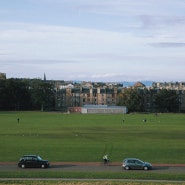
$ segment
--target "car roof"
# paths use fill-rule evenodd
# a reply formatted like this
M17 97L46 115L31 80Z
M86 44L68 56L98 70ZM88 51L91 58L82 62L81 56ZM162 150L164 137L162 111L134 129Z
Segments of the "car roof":
M39 155L25 155L22 157L37 157Z
M135 158L125 158L124 161L129 160L139 160L141 159Z

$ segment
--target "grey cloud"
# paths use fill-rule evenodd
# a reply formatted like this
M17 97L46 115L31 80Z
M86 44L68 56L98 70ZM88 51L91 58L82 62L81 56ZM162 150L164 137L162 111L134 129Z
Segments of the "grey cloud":
M139 15L137 16L139 20L140 20L142 24L141 23L142 28L146 29L147 28L162 27L167 26L184 25L185 23L185 16L159 16L143 15Z
M49 59L43 60L45 59L40 60L34 59L30 60L26 59L15 60L11 59L13 60L0 60L3 62L7 64L11 64L22 65L20 64L31 65L29 64L34 65L41 65L45 64L44 65L50 64L54 65L52 64L60 64L71 63L75 63L78 61L72 60L48 60ZM4 55L2 54L0 53L0 55Z
M71 6L80 8L82 11L94 13L99 14L121 15L133 15L140 15L144 14L149 15L156 15L154 16L161 15L168 15L169 11L166 11L168 9L172 11L174 11L178 8L179 9L183 9L185 5L184 1L179 0L173 1L175 0L162 0L164 1L158 0L152 0L148 1L144 0L136 1L138 0L129 1L131 0L109 0L103 1L97 0L89 1L83 0L81 1L71 0ZM163 7L164 6L165 7L165 12L164 9L159 7Z
M151 43L150 45L153 47L162 47L163 48L172 47L176 48L177 47L185 47L185 43L175 42L161 42L157 43Z

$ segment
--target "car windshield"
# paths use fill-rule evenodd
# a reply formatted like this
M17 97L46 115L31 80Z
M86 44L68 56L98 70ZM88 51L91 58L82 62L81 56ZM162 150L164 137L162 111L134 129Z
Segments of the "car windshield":
M43 159L39 156L37 156L38 161L39 160L41 160Z

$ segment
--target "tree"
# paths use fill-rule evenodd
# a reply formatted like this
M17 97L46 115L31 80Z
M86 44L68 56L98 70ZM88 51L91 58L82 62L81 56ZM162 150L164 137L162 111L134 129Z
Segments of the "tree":
M161 90L156 94L155 98L155 102L156 110L160 112L177 112L178 110L179 105L178 94L177 95L176 91L172 90L163 89Z
M12 79L5 80L1 80L0 83L0 102L1 104L0 109L3 110L25 110L29 109L30 104L30 100L29 85L27 82L28 81L22 81L18 79L16 79L10 78Z
M31 97L32 107L33 109L42 110L42 111L46 109L49 110L54 109L54 90L53 85L49 83L38 79L35 79L31 81L30 88Z
M127 107L129 111L129 112L138 111L143 111L143 100L142 96L138 93L137 88L127 88L129 89L124 89L124 92L119 94L118 97L119 101L118 99L118 105L121 106L127 106Z

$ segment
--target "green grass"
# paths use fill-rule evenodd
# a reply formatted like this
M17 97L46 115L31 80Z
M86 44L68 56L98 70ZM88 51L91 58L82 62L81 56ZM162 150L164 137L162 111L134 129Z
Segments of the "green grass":
M184 174L177 174L179 173L174 174L170 173L170 174L165 173L161 174L157 173L147 173L132 171L127 172L129 173L117 172L68 172L62 171L64 172L58 171L20 171L18 172L12 171L6 172L4 171L0 173L0 178L6 178L4 177L13 178L30 178L30 179L34 177L35 178L61 178L61 180L65 178L72 179L120 179L145 180L162 180L181 181L185 181L185 177Z
M90 161L101 162L103 153L109 153L113 162L122 162L123 158L130 157L137 157L152 163L185 163L185 114L163 114L156 116L153 114L139 114L117 115L101 115L95 114L91 115L75 114L68 115L60 113L32 112L0 112L0 162L17 162L20 157L25 154L38 154L51 162L64 161L82 161L80 162ZM1 171L0 177L38 177L88 178L108 178L150 179L185 180L184 174L167 174L134 172L124 173L116 173L76 172L40 171L42 172L34 171L30 172L24 171L18 172L12 171ZM142 122L144 118L148 119L146 123ZM18 116L20 119L20 123L17 123ZM124 123L121 121L125 119ZM32 184L30 181L28 184Z
M59 181L31 181L33 180L27 181L22 181L16 180L18 181L8 181L0 182L0 185L5 185L9 184L18 185L184 185L185 183L179 183L181 182L176 183L174 182L170 183L164 182L145 182L133 181L135 182L125 181L121 182L117 181L67 181L63 180Z
M42 157L51 161L94 161L96 162L101 160L104 153L109 153L112 161L118 162L122 162L123 158L130 157L137 157L152 163L185 163L185 114L161 114L157 116L152 114L105 115L93 114L94 115L80 114L70 114L38 112L0 112L0 162L4 161L17 162L20 157L25 154L38 154ZM142 122L144 118L148 119L146 123ZM17 123L18 116L20 119L20 123ZM124 124L122 121L123 117L125 120Z

